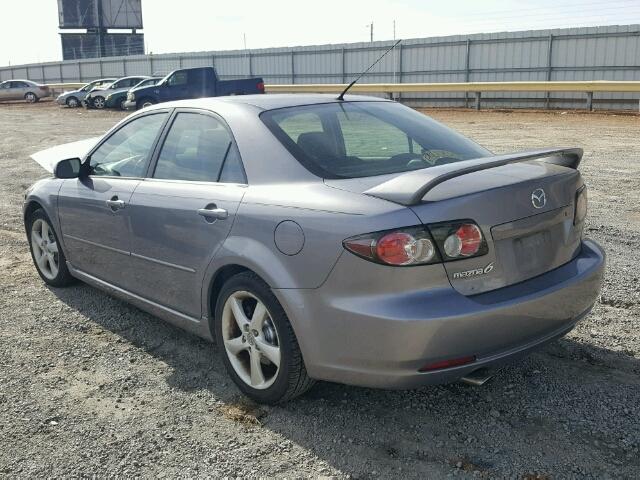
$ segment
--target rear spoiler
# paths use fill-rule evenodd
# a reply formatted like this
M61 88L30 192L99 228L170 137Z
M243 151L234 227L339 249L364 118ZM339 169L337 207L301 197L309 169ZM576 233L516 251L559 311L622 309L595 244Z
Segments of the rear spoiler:
M427 193L439 184L456 177L479 171L510 164L545 158L545 162L561 166L577 169L584 151L580 148L551 148L472 159L408 172L397 176L392 179L367 190L363 194L383 199L407 206L419 204Z

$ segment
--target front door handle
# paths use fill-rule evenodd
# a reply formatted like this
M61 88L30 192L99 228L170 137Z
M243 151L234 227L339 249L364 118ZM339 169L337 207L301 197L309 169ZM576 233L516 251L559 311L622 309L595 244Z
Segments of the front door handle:
M215 208L202 208L197 210L198 214L206 218L212 218L216 219L223 220L228 218L228 212L226 209L214 207Z
M110 200L106 200L106 203L112 211L116 211L125 207L125 203L123 200L119 200L117 196L113 196Z

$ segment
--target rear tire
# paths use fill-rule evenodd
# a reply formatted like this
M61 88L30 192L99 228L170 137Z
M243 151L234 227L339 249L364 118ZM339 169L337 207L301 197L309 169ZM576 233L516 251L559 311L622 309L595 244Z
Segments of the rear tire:
M136 105L138 110L155 104L156 102L149 98L143 98L139 100Z
M76 108L80 106L80 104L79 100L75 97L69 97L66 101L66 105L71 108Z
M28 103L34 103L38 101L38 99L37 95L32 92L27 92L24 97L25 101Z
M104 97L100 96L95 96L97 97L93 98L92 103L93 107L97 109L104 109L106 105L106 102Z
M31 255L35 266L38 273L45 283L54 287L64 287L76 282L75 278L71 276L66 264L66 258L56 234L46 213L41 209L37 209L27 218L26 222L27 232Z
M252 272L244 272L233 276L224 284L218 296L214 320L215 336L219 351L226 368L233 381L243 393L258 403L273 404L286 402L304 393L312 387L315 381L308 376L295 334L284 310L267 284Z

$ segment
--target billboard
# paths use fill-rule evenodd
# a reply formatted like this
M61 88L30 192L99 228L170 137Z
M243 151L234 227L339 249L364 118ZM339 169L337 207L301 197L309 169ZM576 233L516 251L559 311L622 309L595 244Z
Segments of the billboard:
M144 55L144 34L119 33L108 33L102 35L103 47L101 53L99 42L99 35L94 33L68 33L61 34L63 54L63 60L71 60L102 57L133 55Z
M58 0L59 28L64 29L118 28L131 29L143 29L141 6L141 0Z

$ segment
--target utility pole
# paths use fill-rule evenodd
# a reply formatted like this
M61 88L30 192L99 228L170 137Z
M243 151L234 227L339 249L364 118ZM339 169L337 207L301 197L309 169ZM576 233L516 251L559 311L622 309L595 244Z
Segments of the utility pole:
M374 29L373 20L371 23L366 26L369 27L370 31L370 42L373 42L373 27Z
M396 67L397 63L396 52L396 48L394 48L393 53L393 83L396 83ZM396 37L396 21L394 18L393 23L393 39L395 43Z

